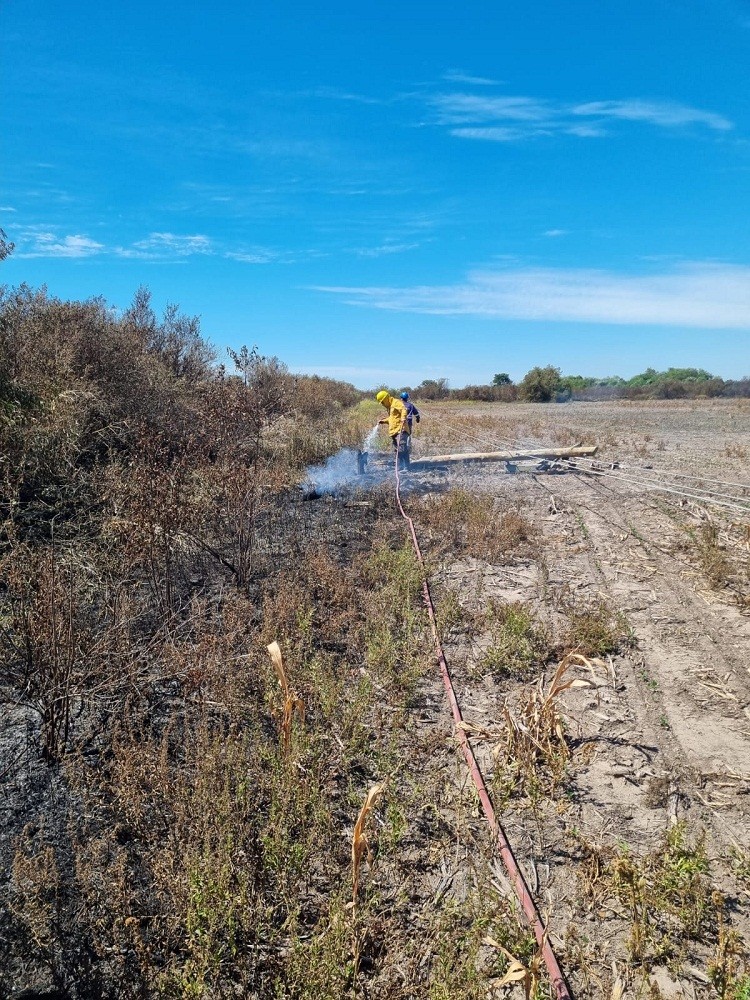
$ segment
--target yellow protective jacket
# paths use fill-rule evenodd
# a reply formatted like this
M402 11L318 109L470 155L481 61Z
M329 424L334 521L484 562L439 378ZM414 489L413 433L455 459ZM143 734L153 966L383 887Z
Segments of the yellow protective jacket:
M388 425L388 432L391 437L397 435L402 428L408 433L408 426L406 425L407 415L407 409L404 403L396 397L387 394L381 403L389 412Z

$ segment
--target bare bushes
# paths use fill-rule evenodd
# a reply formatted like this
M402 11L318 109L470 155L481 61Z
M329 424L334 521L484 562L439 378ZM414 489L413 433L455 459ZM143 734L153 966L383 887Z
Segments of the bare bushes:
M122 689L122 649L127 635L129 610L115 582L101 579L91 567L64 556L51 547L36 551L27 547L18 547L4 562L2 569L6 591L0 636L5 662L4 690L7 695L33 712L39 720L39 750L48 761L59 760L69 746L74 721L87 707L90 713L98 701Z

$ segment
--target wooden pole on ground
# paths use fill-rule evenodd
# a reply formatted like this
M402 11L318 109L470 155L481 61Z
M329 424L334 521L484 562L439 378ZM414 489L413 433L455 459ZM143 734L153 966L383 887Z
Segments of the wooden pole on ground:
M551 449L535 449L524 451L503 451L476 453L460 453L422 457L413 459L411 463L411 467L427 467L436 465L456 463L473 463L495 461L518 461L526 459L549 459L593 456L597 450L597 446L579 446L575 447Z

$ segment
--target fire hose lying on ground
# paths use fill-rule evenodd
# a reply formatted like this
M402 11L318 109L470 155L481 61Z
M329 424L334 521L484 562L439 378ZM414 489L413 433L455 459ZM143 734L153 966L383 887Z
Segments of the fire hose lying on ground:
M573 1000L548 936L547 931L492 804L484 779L464 727L462 714L438 632L434 606L427 578L423 576L423 597L430 623L438 663L455 725L455 731L483 809L516 896L534 933L557 1000ZM596 452L595 446L530 452L500 452L470 455L437 456L412 463L412 467L427 463L435 465L453 461L479 461L490 460L509 461L515 458L550 458L592 455ZM399 459L397 450L395 460L395 496L400 513L408 525L415 554L420 566L424 571L424 561L413 521L406 513L401 500Z

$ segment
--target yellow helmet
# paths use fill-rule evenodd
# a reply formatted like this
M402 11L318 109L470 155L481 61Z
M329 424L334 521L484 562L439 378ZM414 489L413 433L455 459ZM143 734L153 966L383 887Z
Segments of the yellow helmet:
M385 399L387 399L389 395L388 391L382 390L376 394L376 399L379 403L383 403Z

